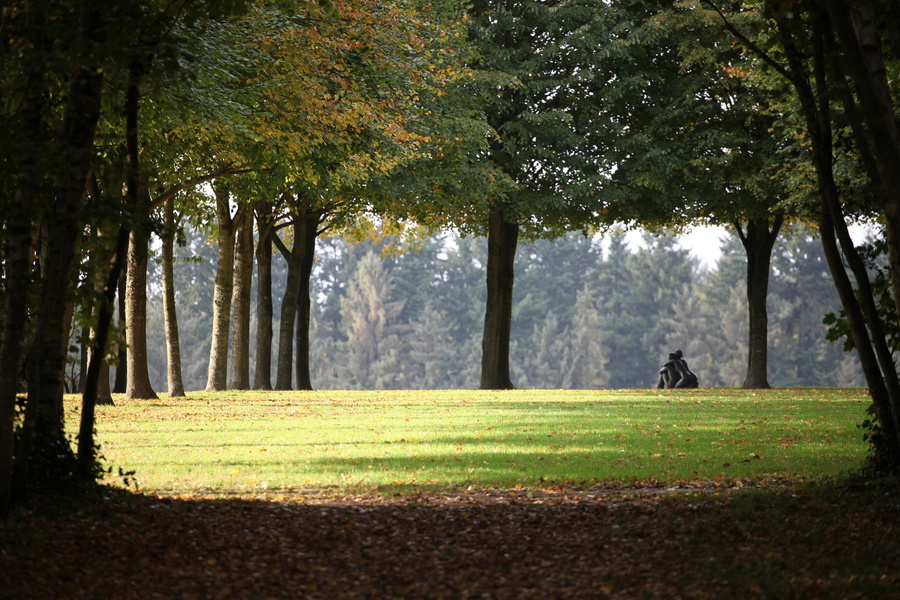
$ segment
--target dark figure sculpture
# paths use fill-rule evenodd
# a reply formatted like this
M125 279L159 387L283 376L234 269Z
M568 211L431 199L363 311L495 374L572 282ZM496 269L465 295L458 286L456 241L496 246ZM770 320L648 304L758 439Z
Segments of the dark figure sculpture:
M657 387L661 389L686 388L697 388L699 385L698 377L689 368L686 361L683 358L683 353L680 349L668 354L668 359L660 370Z
M696 374L690 370L687 363L683 358L683 352L679 348L675 353L677 365L680 365L682 372L682 376L676 387L681 388L695 388L699 387L699 380Z
M675 388L681 377L678 367L676 367L676 363L680 364L675 353L669 353L668 358L659 372L658 388L670 389Z

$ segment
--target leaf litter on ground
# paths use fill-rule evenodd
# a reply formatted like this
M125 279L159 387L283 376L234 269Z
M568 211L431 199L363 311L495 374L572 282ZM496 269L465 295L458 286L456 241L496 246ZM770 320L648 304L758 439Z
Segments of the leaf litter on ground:
M477 489L385 496L354 495L332 490L271 490L254 496L137 494L108 487L103 499L68 507L61 498L21 508L11 521L0 523L0 599L300 598L321 599L396 598L900 598L900 486L897 479L830 481L737 488L726 482L678 487L644 482L631 487Z

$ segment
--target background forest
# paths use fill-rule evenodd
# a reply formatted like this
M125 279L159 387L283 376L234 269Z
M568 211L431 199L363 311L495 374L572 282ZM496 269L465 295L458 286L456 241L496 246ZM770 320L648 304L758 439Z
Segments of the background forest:
M669 351L681 348L703 386L739 386L746 372L748 335L744 252L734 235L723 240L721 258L709 269L678 244L677 238L644 235L642 244L628 244L625 234L593 239L575 232L555 240L539 240L519 248L511 352L512 381L520 388L643 388L656 385L656 373ZM485 239L441 234L427 238L419 246L402 253L383 252L387 243L352 243L336 237L320 239L311 287L314 304L311 321L311 377L316 389L424 389L477 388L484 306ZM818 240L802 232L782 237L775 247L769 298L769 376L773 386L864 386L856 354L843 352L840 343L827 342L822 317L840 307ZM204 232L188 229L184 245L176 249L175 286L180 313L181 349L185 389L204 388L208 368L216 246ZM148 363L154 389L166 390L166 361L162 303L158 286L150 286L148 318ZM286 270L282 262L274 261L273 282L276 321ZM160 262L152 261L149 281L159 281Z

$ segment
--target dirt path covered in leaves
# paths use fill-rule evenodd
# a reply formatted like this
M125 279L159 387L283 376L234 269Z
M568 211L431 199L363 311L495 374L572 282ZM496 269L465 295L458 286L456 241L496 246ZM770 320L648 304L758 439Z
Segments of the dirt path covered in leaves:
M279 499L183 498L120 494L76 510L43 505L24 509L0 527L0 599L53 599L307 598L312 599L461 598L896 598L900 599L900 488L895 481L812 488L697 492L679 490L497 491L391 498L283 496Z

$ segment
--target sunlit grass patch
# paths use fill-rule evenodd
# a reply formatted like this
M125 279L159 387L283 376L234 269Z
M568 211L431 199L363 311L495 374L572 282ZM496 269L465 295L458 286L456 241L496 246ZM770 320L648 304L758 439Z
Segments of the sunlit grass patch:
M613 485L650 479L672 484L710 480L761 482L779 478L810 480L842 475L861 466L865 449L858 426L869 402L864 390L810 389L765 390L710 389L706 390L523 390L507 392L468 391L194 392L187 398L128 402L116 397L117 406L99 407L97 429L103 453L112 465L134 471L143 489L247 492L262 489L332 488L337 490L434 489L560 485ZM77 397L68 399L69 423L77 423Z

